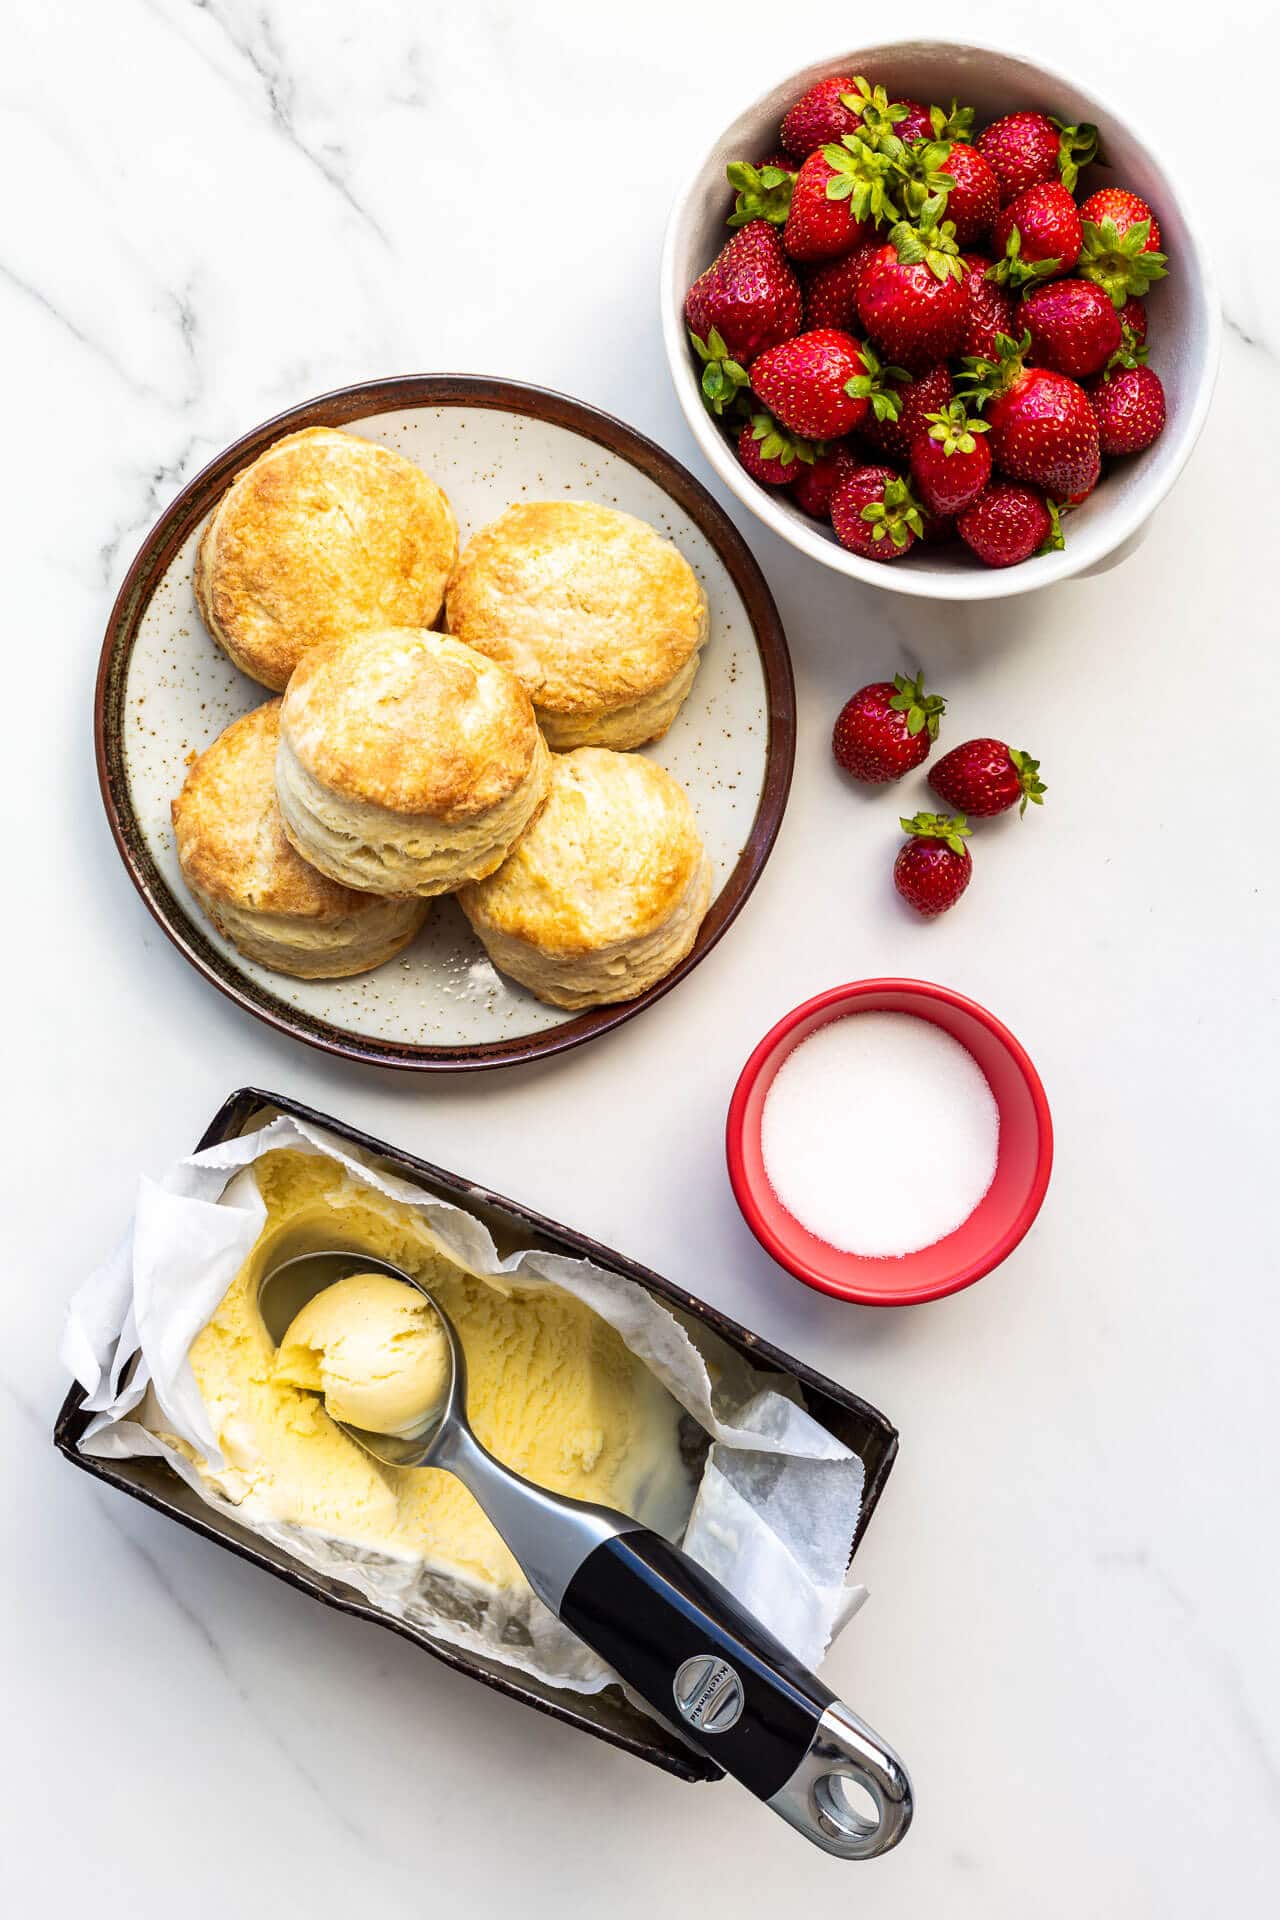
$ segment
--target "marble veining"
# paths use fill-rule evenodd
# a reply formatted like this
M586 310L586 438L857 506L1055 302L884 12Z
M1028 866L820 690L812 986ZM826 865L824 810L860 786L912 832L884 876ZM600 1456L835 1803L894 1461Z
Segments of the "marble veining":
M7 350L5 511L7 874L4 1339L0 1346L4 1582L6 1891L17 1910L276 1920L279 1914L574 1913L749 1920L848 1902L880 1920L1191 1920L1268 1911L1280 1834L1280 1671L1274 1627L1274 1375L1280 1332L1273 1212L1278 1031L1272 727L1280 702L1268 495L1280 394L1277 266L1265 233L1270 127L1247 82L1280 60L1280 22L1266 0L1228 0L1217 12L1077 0L1068 17L1019 0L927 9L902 32L959 32L1083 69L1158 133L1174 169L1195 179L1227 309L1222 380L1203 441L1140 551L1110 574L984 608L914 604L820 574L731 506L775 590L795 655L800 721L796 782L775 857L729 939L644 1019L561 1061L437 1086L324 1060L238 1014L169 951L120 868L99 808L88 727L92 680L109 605L147 527L202 464L254 422L329 387L396 372L473 370L559 387L628 418L707 478L670 393L657 331L657 262L667 204L714 129L786 67L860 32L820 3L649 6L312 0L14 0L0 25L0 321ZM319 1608L68 1469L48 1441L64 1386L55 1357L64 1299L124 1227L136 1179L192 1143L233 1085L276 1086L616 1244L862 1392L902 1428L902 1454L857 1564L872 1594L826 1675L906 1756L920 1796L917 1827L893 1859L859 1870L813 1856L728 1787L688 1789L491 1695L389 1637ZM1054 1106L1059 1158L1041 1221L1007 1266L955 1301L901 1316L850 1310L794 1286L759 1252L736 1213L723 1172L724 1106L750 1046L792 1004L834 982L876 972L942 979L992 1006L1034 1054ZM885 796L850 791L826 753L832 717L856 684L911 665L949 696L948 739L993 731L1040 756L1050 791L1042 817L983 828L966 902L934 927L910 922L887 883L900 812L932 804L923 780Z

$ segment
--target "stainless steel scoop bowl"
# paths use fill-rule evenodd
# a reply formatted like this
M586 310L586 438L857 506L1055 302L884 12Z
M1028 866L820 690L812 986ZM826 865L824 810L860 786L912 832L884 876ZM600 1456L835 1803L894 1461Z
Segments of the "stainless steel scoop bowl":
M353 1272L381 1272L416 1290L432 1307L446 1335L452 1364L447 1392L431 1422L415 1437L381 1435L336 1422L352 1440L385 1465L400 1468L433 1467L455 1474L467 1487L512 1552L538 1597L680 1735L733 1775L813 1843L841 1859L866 1859L887 1851L904 1836L913 1814L912 1791L905 1769L891 1749L704 1570L669 1542L624 1514L550 1492L525 1479L487 1452L468 1424L466 1357L450 1316L419 1279L386 1261L349 1249L326 1249L295 1256L268 1270L259 1289L259 1306L268 1332L278 1345L297 1312L313 1295ZM850 1791L860 1791L870 1813L856 1810Z

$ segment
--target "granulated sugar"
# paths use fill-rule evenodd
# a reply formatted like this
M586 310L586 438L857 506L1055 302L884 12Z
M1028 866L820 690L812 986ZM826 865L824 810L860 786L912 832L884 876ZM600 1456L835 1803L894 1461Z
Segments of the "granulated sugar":
M990 1085L968 1049L932 1022L903 1013L871 1011L841 1017L818 1028L785 1059L764 1100L761 1125L764 1167L779 1202L810 1232L837 1250L869 1256L898 1257L933 1244L963 1223L988 1191L996 1172L999 1114Z

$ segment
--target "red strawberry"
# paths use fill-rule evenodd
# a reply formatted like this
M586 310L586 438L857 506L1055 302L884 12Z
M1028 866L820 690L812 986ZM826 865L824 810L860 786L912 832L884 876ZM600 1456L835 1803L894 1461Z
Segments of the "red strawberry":
M911 476L919 496L929 515L943 517L958 515L975 500L991 479L991 452L986 442L987 424L980 421L970 422L963 402L955 399L947 408L926 415L926 428L916 436L911 453Z
M864 557L888 562L903 556L923 533L923 515L907 481L888 467L857 465L843 475L832 494L830 513L833 527L840 544Z
M812 464L799 464L793 468L792 497L805 513L818 520L829 520L832 495L844 474L858 464L856 457L843 445L815 458Z
M707 343L712 330L719 332L729 356L746 367L763 350L793 336L801 327L803 306L799 282L784 254L776 231L767 222L757 221L736 232L686 294L684 313L690 332Z
M932 138L933 128L930 108L918 101L906 100L893 103L890 109L891 116L900 113L902 117L894 120L893 131L900 140L907 141Z
M894 884L901 897L921 914L932 918L956 904L971 880L972 860L964 841L970 833L963 814L948 816L922 812L899 821L909 839L898 853L893 870Z
M963 250L986 238L990 232L1000 208L1000 190L996 175L976 148L956 142L939 170L955 182L947 194L945 217L953 223L955 243Z
M787 433L769 413L759 412L742 425L737 442L737 452L740 462L757 482L769 486L788 486L796 477L798 472L811 465L821 450L820 443L810 443Z
M931 111L919 102L905 101L890 103L884 86L872 86L865 78L857 76L850 90L850 100L857 104L860 126L857 130L874 141L887 134L894 134L903 142L929 136L932 131Z
M966 271L963 286L966 298L966 329L960 351L963 356L993 358L999 334L1013 335L1016 331L1014 319L1015 305L1013 297L1006 288L987 275L994 262L981 254L966 253L962 256Z
M862 272L871 256L879 249L880 241L873 237L859 242L849 254L810 269L803 280L805 327L834 327L849 330L858 325L856 295Z
M839 141L845 133L857 131L860 123L860 108L845 106L843 96L853 93L856 83L853 76L836 76L818 82L796 101L784 116L781 127L782 144L797 160L804 160L816 149L826 143Z
M1020 563L1044 550L1063 545L1055 509L1041 494L1024 487L995 482L958 518L957 527L961 539L989 567L1004 567Z
M1166 422L1166 408L1163 386L1157 374L1144 364L1110 373L1090 388L1089 399L1098 423L1101 451L1109 455L1120 455L1138 452L1150 445L1163 430Z
M935 228L922 231L902 221L892 228L889 242L867 262L858 290L858 311L866 330L891 360L913 370L925 370L957 353L964 338L967 304L963 288L964 269L953 242Z
M1097 153L1097 129L1086 123L1079 126L1065 126L1043 113L1023 110L1006 116L984 129L975 142L976 149L989 164L999 179L1002 202L1007 202L1028 187L1060 178L1069 191L1074 189L1080 167L1089 163Z
M1095 192L1084 201L1080 209L1081 218L1100 225L1109 220L1122 238L1141 222L1150 222L1149 227L1141 237L1143 252L1159 251L1161 238L1159 226L1149 205L1130 190L1114 187L1106 187Z
M857 779L867 784L883 784L901 777L927 759L947 703L942 696L924 693L922 673L912 678L900 673L892 680L862 686L845 704L836 720L831 747L838 764Z
M1031 280L1070 272L1080 260L1083 237L1081 218L1072 197L1059 182L1053 181L1029 187L1002 208L993 228L993 248L997 256L996 276L1016 288Z
M767 159L758 165L739 161L729 163L726 168L726 178L735 191L734 208L727 220L729 227L739 227L757 219L781 226L787 219L796 176L787 156L783 156L780 164L776 159Z
M1031 337L1031 357L1037 362L1082 380L1100 371L1122 343L1121 318L1103 290L1089 280L1073 278L1040 285L1027 294L1019 314Z
M1135 345L1145 344L1147 338L1148 324L1146 309L1142 300L1132 296L1126 302L1120 313L1122 328L1128 328L1133 337Z
M1101 452L1099 451L1089 475L1075 491L1067 496L1063 504L1069 507L1076 507L1082 504L1097 486L1101 473ZM1060 540L1055 542L1056 546L1062 544Z
M1012 479L1028 482L1061 500L1093 484L1100 451L1097 424L1087 396L1077 383L1055 370L1027 367L1025 357L1031 341L1025 332L1020 346L1002 335L994 360L975 358L968 363L966 380L991 429L991 452L996 465Z
M946 365L940 365L898 387L900 409L896 417L887 413L882 419L869 412L864 419L858 432L885 457L905 467L909 462L914 439L923 428L926 415L947 405L953 394L952 376Z
M1080 273L1103 288L1117 308L1124 308L1130 297L1145 295L1154 282L1167 276L1167 257L1160 249L1160 229L1149 206L1135 194L1120 188L1105 188L1091 195L1079 210L1083 224L1083 248Z
M987 737L968 741L948 752L930 771L929 784L947 805L966 816L993 817L1020 803L1020 813L1024 815L1029 801L1041 805L1046 788L1039 778L1039 762L1026 753L1011 749L999 740Z
M751 386L774 415L793 432L813 441L841 438L858 424L879 394L882 406L897 404L884 386L885 375L876 358L852 335L831 327L805 332L759 356L751 368Z
M828 150L822 149L810 154L801 167L795 181L790 208L783 231L783 247L793 259L807 262L834 258L850 251L863 238L868 226L864 213L854 213L855 197L832 195L827 189L842 177L827 155Z
M926 514L923 521L923 532L921 536L921 544L925 546L941 546L954 543L958 537L957 522L953 517L942 517Z

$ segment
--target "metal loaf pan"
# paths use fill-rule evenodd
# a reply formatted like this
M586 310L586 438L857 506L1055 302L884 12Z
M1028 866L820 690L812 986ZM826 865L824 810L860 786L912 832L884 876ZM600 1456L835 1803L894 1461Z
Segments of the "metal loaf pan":
M799 1382L812 1415L863 1459L867 1477L855 1551L879 1499L898 1448L897 1432L881 1413L842 1387L774 1347L722 1313L617 1252L504 1197L362 1133L335 1118L277 1094L246 1087L229 1096L198 1143L200 1148L238 1138L282 1112L323 1127L402 1177L483 1217L502 1248L536 1244L573 1257L583 1257L634 1281L684 1317L701 1322L763 1372L775 1371ZM309 1571L205 1505L163 1462L144 1459L104 1460L81 1455L77 1446L86 1426L82 1389L76 1384L63 1403L54 1430L54 1444L73 1465L225 1547L332 1608L365 1618L412 1641L447 1665L524 1704L635 1755L688 1782L721 1778L720 1770L634 1706L614 1687L590 1697L548 1687L504 1665L442 1643L422 1630L390 1617L338 1580Z

